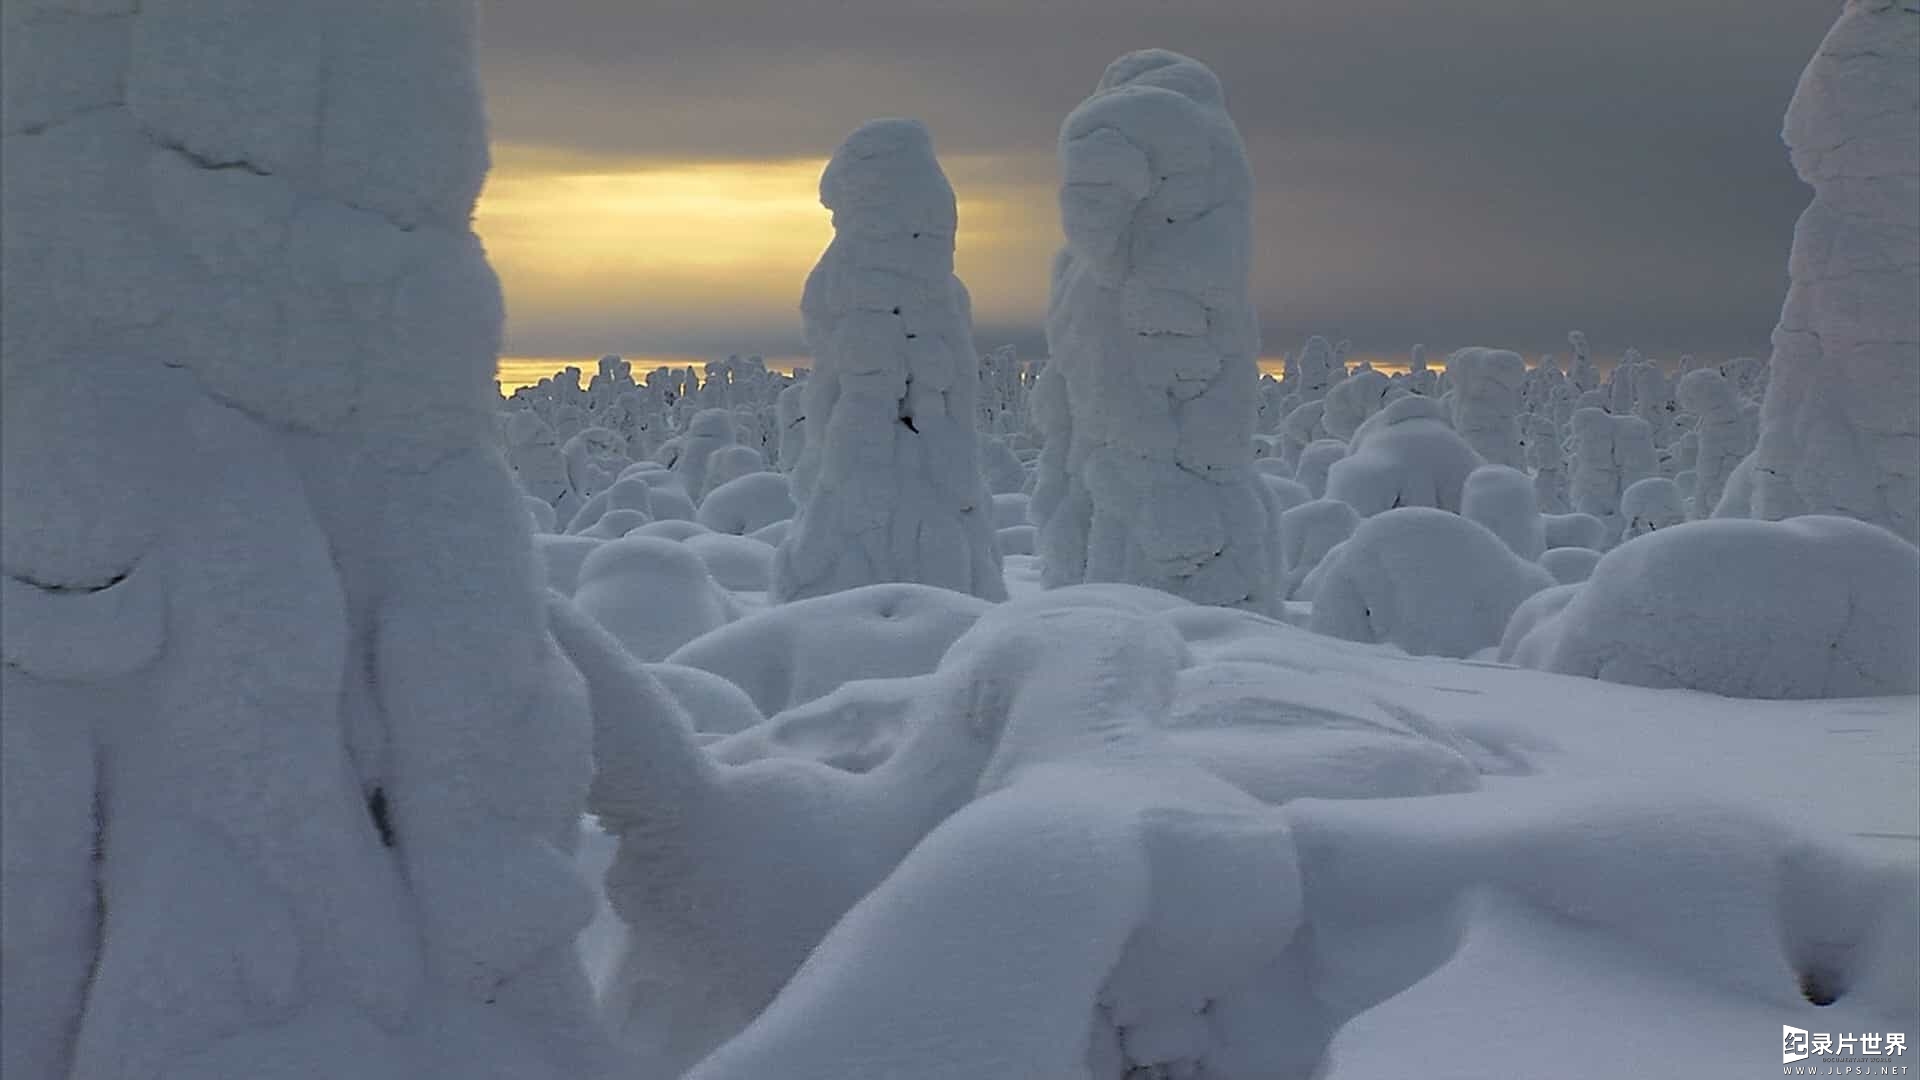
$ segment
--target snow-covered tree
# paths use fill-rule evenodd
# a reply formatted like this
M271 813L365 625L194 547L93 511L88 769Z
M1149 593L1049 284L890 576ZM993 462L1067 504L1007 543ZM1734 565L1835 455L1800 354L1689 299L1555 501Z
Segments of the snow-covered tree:
M1008 434L1018 431L1024 422L1026 391L1021 380L1022 365L1014 345L1005 345L981 357L977 428L983 433Z
M1696 446L1692 468L1695 474L1691 516L1697 519L1711 517L1722 496L1729 477L1751 448L1734 384L1714 368L1702 368L1688 373L1678 383L1678 398L1683 407L1695 416L1694 435Z
M689 496L697 503L708 488L707 472L711 458L720 448L738 445L731 411L721 408L706 408L694 414L679 438L679 446L670 467L681 480Z
M1402 507L1363 520L1351 536L1328 553L1315 573L1310 628L1316 632L1358 641L1392 643L1414 654L1463 657L1499 643L1509 617L1526 597L1557 584L1548 572L1519 557L1486 528L1464 517L1428 507Z
M1438 391L1437 382L1437 374L1428 366L1425 344L1415 344L1411 351L1407 377L1408 387L1413 393L1429 396L1436 396Z
M803 456L806 438L805 409L806 383L797 382L781 390L776 403L776 425L779 430L777 464L781 471L791 473Z
M1361 519L1352 506L1339 500L1319 498L1288 509L1279 518L1279 532L1286 575L1286 594L1289 599L1311 599L1301 591L1327 554L1353 534Z
M1609 372L1602 388L1606 395L1606 410L1617 416L1633 415L1635 402L1635 383L1639 370L1648 363L1637 348L1629 347L1621 359Z
M626 453L625 440L612 430L598 427L587 427L567 441L561 450L566 464L569 493L557 505L558 513L569 516L600 492L611 486L631 460Z
M1322 439L1309 444L1299 455L1299 459L1293 478L1307 489L1314 499L1324 498L1331 468L1338 461L1345 457L1348 451L1348 444L1336 439Z
M1637 480L1622 493L1619 516L1623 519L1621 541L1630 540L1650 532L1680 524L1687 520L1685 504L1677 485L1666 477L1652 476Z
M1064 247L1056 258L1048 323L1049 378L1058 378L1057 399L1043 412L1052 422L1033 503L1046 585L1113 580L1146 585L1205 603L1268 609L1274 602L1271 511L1252 466L1260 336L1249 293L1251 254L1251 173L1217 78L1203 64L1163 49L1126 54L1109 65L1094 93L1065 120L1060 137Z
M1323 397L1296 405L1283 419L1278 434L1279 456L1284 463L1297 468L1299 457L1310 444L1332 438L1324 425L1325 401Z
M502 321L499 288L469 224L487 160L470 3L430 0L403 5L5 4L0 372L4 666L0 666L0 908L0 1072L19 1079L284 1076L569 1078L604 1075L610 1065L572 942L594 909L569 857L592 763L582 701L544 626L527 513L495 440L492 380Z
M1358 371L1344 379L1327 392L1320 422L1329 436L1343 441L1349 439L1360 424L1395 398L1406 395L1405 391L1393 385L1386 375L1370 368L1363 371Z
M1621 529L1620 497L1635 481L1655 474L1656 466L1650 431L1638 417L1613 415L1599 408L1581 408L1574 413L1572 429L1573 463L1570 479L1570 497L1575 511L1597 517L1606 524L1609 537L1617 539Z
M1452 424L1461 437L1489 463L1518 467L1523 463L1520 441L1521 390L1527 372L1522 356L1510 351L1474 347L1458 350L1449 356L1447 370L1452 389Z
M1591 357L1588 339L1582 331L1575 330L1568 333L1567 339L1574 356L1568 375L1570 381L1580 394L1598 389L1602 383L1599 372Z
M1344 366L1336 359L1334 346L1323 337L1315 335L1309 338L1297 356L1289 358L1287 368L1292 392L1297 393L1301 404L1322 399L1331 388L1345 376Z
M1633 400L1633 413L1647 423L1656 447L1668 447L1678 436L1678 405L1675 399L1673 382L1654 362L1640 364L1634 369L1632 382Z
M1458 513L1466 477L1486 462L1447 424L1442 401L1411 394L1390 403L1363 424L1350 444L1350 454L1330 466L1325 497L1348 502L1364 517L1401 507L1433 507Z
M1549 416L1533 415L1526 418L1524 431L1526 464L1532 472L1537 509L1543 513L1560 514L1570 510L1565 454L1559 425Z
M1259 385L1260 397L1256 420L1256 433L1263 435L1272 435L1277 433L1279 425L1285 414L1281 408L1287 393L1281 382L1270 375L1262 374Z
M550 507L556 506L569 490L566 459L556 442L552 430L531 409L517 409L512 412L506 423L506 455L515 478L527 494L543 501Z
M1546 548L1544 523L1537 505L1533 481L1524 472L1507 466L1488 464L1468 475L1462 494L1461 515L1483 526L1498 537L1517 555L1530 562L1537 561Z
M1526 370L1522 383L1522 410L1526 415L1546 412L1553 388L1566 382L1565 376L1558 367L1558 359L1551 354L1542 355L1539 363Z
M1910 694L1920 687L1913 658L1920 650L1920 552L1884 529L1845 518L1811 515L1780 522L1721 520L1678 524L1619 546L1600 560L1586 583L1547 628L1548 647L1529 663L1549 670L1642 686L1690 688L1731 697L1792 699Z
M793 478L798 513L776 556L772 594L783 602L881 582L922 582L997 601L1006 595L991 523L992 504L981 476L974 423L979 360L972 341L969 295L953 271L956 202L925 127L915 121L887 119L865 123L838 148L820 179L820 200L834 214L835 238L809 277L801 304L808 344L816 362L805 402L806 446Z
M701 501L714 490L735 479L756 472L764 471L765 463L759 452L751 447L737 444L718 448L709 458L705 478L705 488Z
M1814 188L1814 199L1797 224L1790 263L1791 284L1773 340L1772 369L1751 471L1753 516L1773 520L1800 514L1842 514L1886 526L1911 542L1920 541L1920 308L1920 197L1920 138L1920 8L1904 0L1851 0L1804 73L1786 116L1784 135L1797 173Z

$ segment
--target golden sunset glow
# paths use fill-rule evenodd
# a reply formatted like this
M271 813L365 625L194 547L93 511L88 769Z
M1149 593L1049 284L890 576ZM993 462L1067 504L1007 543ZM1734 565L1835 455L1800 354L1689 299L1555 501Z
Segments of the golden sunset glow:
M497 372L503 391L508 393L572 366L582 370L581 385L585 385L596 371L600 354L589 356L528 357L503 357L498 361ZM629 363L633 379L643 382L647 373L660 367L696 368L717 357L686 355L666 356L621 354ZM783 357L762 357L769 369L790 375L796 366L805 367L810 363L804 355Z
M810 264L831 236L830 225L813 192L821 161L671 164L593 158L505 146L496 149L494 169L478 206L475 224L510 296L545 304L599 298L645 283L648 297L706 299L705 285L771 285L779 267Z
M502 357L498 364L498 374L503 391L508 393L572 366L581 369L583 386L597 369L598 356L547 357ZM645 373L660 367L697 367L715 357L697 356L644 356L624 355L636 380L644 380ZM791 374L795 367L809 366L809 358L802 356L764 357L769 369ZM1408 371L1406 361L1381 357L1356 357L1355 361L1368 358L1376 369L1388 374ZM1262 357L1258 364L1262 373L1278 378L1284 374L1284 357ZM1444 363L1430 360L1429 368L1437 372L1444 371Z
M738 326L742 336L798 338L798 299L807 274L832 237L830 215L817 201L817 183L825 159L669 162L578 154L509 144L495 146L493 169L474 219L506 294L509 354L523 357L614 352L661 353L694 336L714 337L713 326ZM1057 235L1051 191L1000 181L994 160L959 156L945 162L961 197L957 269L973 293L976 317L1013 323L1035 321L1044 307L1048 263Z
M629 360L638 379L654 367L695 365L749 347L722 345L705 354L674 353L676 339L712 338L714 325L737 327L741 335L799 339L798 299L806 277L833 235L830 216L817 200L817 184L825 159L672 162L585 154L510 144L495 145L493 169L476 211L475 226L502 281L508 307L507 355L498 363L502 388L509 392L573 364L590 378L599 356L617 352ZM1048 270L1059 235L1053 191L1048 186L1007 179L1018 172L991 157L956 155L942 160L960 197L956 268L972 295L976 325L1036 325L1045 310ZM1369 357L1383 371L1405 370L1404 357ZM785 371L806 357L768 357L769 366ZM1262 371L1279 377L1283 360L1276 356L1262 358ZM976 340L983 352L998 342Z

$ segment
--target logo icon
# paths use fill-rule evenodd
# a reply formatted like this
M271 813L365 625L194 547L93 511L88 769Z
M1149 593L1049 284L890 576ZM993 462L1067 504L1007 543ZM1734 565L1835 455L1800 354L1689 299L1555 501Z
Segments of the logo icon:
M1783 1025L1783 1064L1806 1060L1810 1055L1808 1030Z

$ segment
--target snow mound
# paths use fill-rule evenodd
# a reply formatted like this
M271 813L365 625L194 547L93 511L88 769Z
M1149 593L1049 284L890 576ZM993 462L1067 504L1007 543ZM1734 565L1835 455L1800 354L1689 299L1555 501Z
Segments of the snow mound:
M1291 478L1263 470L1260 479L1272 497L1272 502L1282 512L1310 501L1314 498L1307 487Z
M671 541L684 541L697 536L707 535L711 530L691 520L670 519L651 522L631 531L629 535L636 537L648 537Z
M677 483L651 485L649 504L652 517L657 521L680 521L693 522L698 515L694 499Z
M776 548L783 542L791 527L791 519L784 519L772 523L748 534L749 538L757 540Z
M523 499L523 504L527 510L534 532L544 534L552 534L558 531L556 516L552 506L543 500L526 495Z
M727 590L741 592L764 592L770 586L774 549L765 543L748 537L716 532L692 535L681 542L700 557L718 584Z
M1879 864L1791 829L1769 815L1736 805L1662 789L1571 783L1554 786L1530 784L1433 799L1298 803L1288 809L1311 896L1347 906L1336 913L1308 906L1324 946L1407 948L1425 936L1435 948L1433 914L1447 911L1467 889L1489 888L1593 931L1673 973L1756 996L1781 1009L1803 1007L1807 987L1851 999L1870 1012L1904 1019L1912 1005L1888 985L1887 975L1916 962L1913 933L1901 924L1913 918L1915 889L1910 868ZM1342 941L1334 921L1368 924L1379 945ZM1412 938L1385 931L1403 918Z
M1442 404L1424 396L1409 396L1395 400L1364 422L1354 435L1348 456L1330 466L1325 497L1347 502L1364 518L1400 507L1433 507L1458 513L1466 478L1485 461L1448 425Z
M1517 557L1499 538L1478 523L1432 508L1404 508L1379 514L1362 522L1351 537L1329 552L1316 578L1310 630L1355 641L1390 643L1416 654L1464 657L1498 643L1513 611L1527 596L1556 584L1547 572Z
M682 645L729 622L733 614L729 600L700 556L684 545L655 537L640 536L609 540L587 555L580 567L573 599L578 608L612 633L633 656L644 661L661 661Z
M1028 515L1030 497L1024 493L1014 492L993 495L993 523L996 530L1031 524Z
M1606 523L1596 516L1580 512L1562 514L1542 514L1546 546L1550 549L1568 547L1586 548L1598 551L1608 546Z
M755 728L766 719L747 694L728 680L701 669L670 663L647 664L646 669L677 702L696 733L732 734Z
M1038 531L1036 527L1031 525L1018 525L999 529L996 533L996 543L1002 555L1020 555L1031 556L1037 553Z
M742 619L692 640L668 657L669 661L713 672L744 688L762 712L770 716L821 696L848 681L921 674L933 670L944 652L991 606L984 601L932 586L888 582L790 603Z
M1678 525L1634 539L1604 556L1579 595L1559 615L1558 643L1542 666L1547 670L1645 686L1694 688L1737 698L1821 698L1914 693L1920 681L1920 550L1883 529L1849 519L1810 515L1777 523L1728 519Z
M1334 463L1345 457L1348 451L1347 443L1334 439L1321 439L1308 444L1300 453L1296 467L1294 478L1308 489L1309 494L1316 500L1325 497L1329 472Z
M701 505L719 488L739 478L765 470L765 462L760 452L749 446L737 445L720 447L709 457L706 478L706 493L701 500Z
M544 585L570 597L577 586L579 569L586 558L604 542L596 538L550 534L536 534L533 539L536 558L544 574Z
M651 519L645 512L629 509L619 509L609 511L599 516L592 526L580 532L579 536L590 539L603 540L617 539L651 524Z
M1151 719L1165 712L1184 650L1178 636L1148 620L1067 607L1034 613L979 642L980 671L1003 673L986 684L977 722L1004 728L977 800L944 822L834 928L765 1013L693 1072L692 1077L1003 1076L1121 1076L1132 1070L1191 1073L1246 1049L1208 1020L1215 1002L1245 991L1288 944L1298 926L1300 888L1283 821L1260 803L1196 767L1162 757ZM945 973L929 989L906 994L929 970Z
M1527 598L1514 611L1501 638L1496 655L1500 662L1538 668L1551 653L1560 625L1554 619L1579 593L1584 576L1540 591ZM1554 549L1556 551L1581 552L1587 549ZM1593 563L1598 561L1599 553L1593 552Z
M1332 550L1351 536L1360 524L1360 516L1349 503L1331 499L1318 499L1290 509L1281 515L1279 523L1280 540L1286 573L1286 597L1305 598L1302 593L1306 580Z
M628 932L626 951L609 985L604 1007L637 1069L674 1076L759 1014L838 918L891 872L921 838L972 797L999 729L982 711L1000 683L978 667L942 668L937 692L924 699L893 753L866 773L850 773L782 754L725 766L699 749L684 715L658 680L594 622L562 601L553 604L553 617L560 642L585 678L592 696L599 766L589 807L619 844L607 878L607 896ZM939 591L920 586L870 586L777 609L777 615L811 604L814 618L785 619L786 626L821 626L820 615L878 596L896 608ZM875 647L888 640L868 632Z
M794 507L787 476L772 472L753 472L728 481L713 489L700 504L694 520L715 532L745 536L774 523L793 517Z
M1518 557L1536 562L1546 549L1545 525L1537 508L1537 498L1533 479L1518 469L1500 465L1487 465L1470 474L1463 489L1461 515L1478 523L1497 535Z
M1021 492L1027 481L1027 471L1019 458L1002 438L985 438L980 445L982 474L989 492L997 495Z
M1441 794L1476 790L1480 783L1477 769L1451 740L1428 724L1410 725L1401 715L1355 688L1349 680L1304 674L1267 663L1241 660L1199 663L1180 671L1172 711L1165 721L1171 744L1182 755L1266 803L1280 805L1297 798L1379 798Z
M910 714L928 694L942 685L932 674L894 678L854 680L808 702L783 711L758 726L711 745L707 750L716 760L736 765L767 757L799 757L852 773L869 772L896 753L907 734Z
M1670 479L1655 476L1643 478L1630 485L1621 496L1620 513L1623 522L1622 541L1627 540L1684 522L1687 518L1685 502L1677 485Z
M1603 554L1595 549L1580 547L1557 547L1546 550L1538 560L1539 565L1546 570L1561 584L1572 584L1587 581Z

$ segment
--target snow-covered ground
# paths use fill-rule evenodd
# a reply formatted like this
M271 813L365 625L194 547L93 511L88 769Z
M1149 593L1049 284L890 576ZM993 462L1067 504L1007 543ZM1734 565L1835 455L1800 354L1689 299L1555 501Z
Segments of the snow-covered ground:
M1628 948L1585 925L1500 896L1475 906L1460 953L1427 980L1351 1022L1335 1042L1333 1078L1474 1080L1497 1075L1549 1076L1569 1080L1636 1075L1738 1080L1771 1073L1781 1024L1825 1032L1913 1031L1920 1015L1890 1016L1859 1009L1844 999L1825 1009L1779 996L1763 998L1678 975L1653 952ZM1493 781L1494 790L1590 781L1624 792L1684 793L1759 806L1899 866L1909 882L1920 877L1920 700L1913 697L1795 702L1740 701L1687 691L1654 691L1468 662L1412 659L1383 666L1396 679L1423 687L1425 705L1483 741L1504 745L1540 772L1536 776Z
M1780 1025L1835 1032L1911 1032L1916 988L1913 935L1878 938L1877 985L1822 1009L1806 1002L1782 958L1862 890L1861 867L1888 866L1905 882L1906 910L1883 915L1891 925L1915 916L1910 900L1920 889L1920 697L1759 702L1619 685L1479 661L1409 656L1395 650L1305 635L1294 628L1248 617L1196 641L1195 657L1258 658L1273 665L1253 696L1272 702L1320 703L1341 692L1389 703L1462 738L1481 773L1479 791L1403 798L1293 802L1288 810L1314 830L1428 838L1438 868L1385 868L1375 884L1412 893L1443 889L1451 874L1480 880L1458 904L1464 932L1452 958L1408 989L1351 1020L1334 1040L1332 1078L1547 1076L1572 1079L1630 1074L1744 1078L1770 1068ZM1854 856L1828 875L1809 869L1790 887L1746 864L1771 841L1769 828L1744 823L1748 814ZM605 911L580 944L596 983L612 975L621 938L618 922ZM1236 753L1286 752L1289 738L1331 764L1336 757L1299 730L1242 728ZM1005 573L1016 604L1044 603L1032 557L1009 556ZM612 858L613 844L588 823L582 867L598 879ZM1511 864L1505 878L1471 868L1489 849ZM1504 835L1532 824L1543 830L1544 846ZM1769 886L1808 893L1788 903L1763 895ZM785 753L815 755L805 738L791 735Z
M6 0L3 597L3 1053L9 1080L314 1076L760 1080L1242 1080L1771 1075L1776 1030L1828 1033L1870 1074L1896 1075L1920 1029L1920 485L1912 194L1920 185L1920 12L1910 0L1849 0L1788 113L1787 142L1816 195L1797 236L1774 360L1664 366L1634 350L1603 378L1577 331L1572 369L1478 346L1389 377L1315 336L1282 380L1258 374L1249 169L1218 76L1194 58L1152 49L1119 57L1061 128L1062 222L1044 365L974 350L969 296L953 274L957 200L919 121L866 123L836 152L819 189L838 231L802 299L812 377L738 357L636 379L619 356L495 398L482 381L500 339L501 297L469 221L486 164L468 4L437 0L390 27L363 10L308 42L268 8Z

